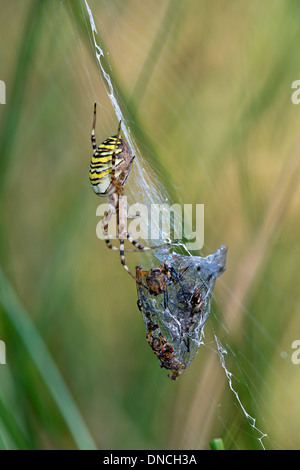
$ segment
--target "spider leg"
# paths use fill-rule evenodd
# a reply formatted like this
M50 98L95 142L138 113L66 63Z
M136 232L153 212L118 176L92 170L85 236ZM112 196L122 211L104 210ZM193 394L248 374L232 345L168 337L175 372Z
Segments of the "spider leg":
M104 239L108 248L116 251L120 251L120 247L113 246L110 240L110 237L108 233L108 226L112 216L115 212L117 215L117 223L119 235L118 236L119 240L129 237L129 239L134 246L137 246L137 249L123 249L124 252L137 252L142 251L144 247L134 240L130 236L124 227L124 217L123 212L120 208L120 199L117 192L115 192L108 197L109 209L104 213L102 221L102 228L104 236Z
M120 257L121 263L124 268L136 282L140 285L142 285L147 289L148 289L147 286L143 285L143 284L141 280L140 280L131 272L126 264L124 252L124 239L120 238Z
M108 225L111 219L113 212L111 209L108 209L104 214L102 221L102 228L104 236L104 239L108 248L113 250L116 251L121 251L120 247L113 246L110 240L110 237L108 233ZM123 252L138 252L141 250L139 249L125 249L124 247Z
M110 208L106 211L105 212L102 221L103 232L105 241L108 248L114 250L118 249L111 244L110 239L108 233L108 225L113 213L111 209Z
M95 133L96 117L96 102L94 105L94 114L92 130L91 135L91 139L93 150L94 155L95 153L97 148L96 141Z
M170 243L166 243L161 245L154 246L152 247L144 246L141 244L140 244L130 236L130 235L127 231L127 238L128 240L133 246L137 247L138 251L146 251L153 250L165 247L170 246L174 244L174 242Z
M118 183L118 182L115 176L115 172L116 156L115 150L114 148L112 155L112 163L111 176L111 180L114 185L119 196L121 196L123 191L123 187L122 184ZM115 147L117 147L118 141L120 137L121 125L121 120L120 120L116 139L116 143Z
M138 284L142 284L142 282L133 274L131 272L126 264L124 252L125 252L124 245L124 238L127 234L126 227L125 229L126 221L126 216L124 212L124 208L122 203L118 194L115 196L116 200L116 201L115 205L117 217L118 234L120 245L120 257L121 263L124 268L135 280Z

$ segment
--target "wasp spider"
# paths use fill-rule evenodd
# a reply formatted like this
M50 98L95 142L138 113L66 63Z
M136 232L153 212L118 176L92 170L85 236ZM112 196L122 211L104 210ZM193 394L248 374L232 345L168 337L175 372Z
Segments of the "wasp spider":
M126 216L121 203L122 199L123 190L129 176L131 165L135 157L132 154L127 144L120 134L121 128L121 120L119 124L117 135L112 136L107 139L97 147L95 134L96 116L96 102L95 104L91 139L93 150L93 154L90 166L89 177L95 193L101 197L107 197L109 206L103 217L102 224L105 241L108 248L119 251L121 263L127 272L135 279L137 283L141 284L141 281L134 276L126 265L124 251L145 251L160 248L169 244L152 247L145 247L132 238L129 233L125 230L126 224ZM117 219L118 239L121 246L117 247L112 245L108 233L108 225L113 213L116 213ZM125 238L137 249L135 250L125 250L124 245Z

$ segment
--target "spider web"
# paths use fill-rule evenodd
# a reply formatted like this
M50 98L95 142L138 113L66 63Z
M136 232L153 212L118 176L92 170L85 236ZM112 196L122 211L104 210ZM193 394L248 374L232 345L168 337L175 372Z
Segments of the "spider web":
M173 370L170 377L175 379L188 367L197 354L202 341L203 330L210 313L210 304L216 279L225 271L227 248L222 245L215 254L203 258L198 256L191 256L181 255L166 247L156 252L155 257L162 262L161 267L166 269L167 277L157 268L143 275L144 279L141 285L137 285L139 304L147 330L147 337L151 346L161 362L161 367ZM172 352L171 361L169 356L170 350ZM171 368L174 361L175 369Z
M197 360L203 348L211 354L211 364L215 367L215 357L219 361L218 365L224 376L227 387L231 393L231 398L235 405L238 416L237 424L232 425L224 416L222 410L222 393L226 394L226 386L216 394L216 409L224 430L230 434L234 443L236 433L245 426L241 424L241 419L247 420L248 428L247 433L251 434L263 449L267 442L269 447L280 447L278 443L273 440L271 431L260 415L262 404L267 408L261 389L267 387L267 382L263 376L258 376L258 384L255 378L258 372L250 359L240 352L238 346L231 344L231 327L216 311L222 312L222 305L216 295L213 300L219 309L212 308L211 314L213 321L207 316L208 321L200 327L202 334L196 346L201 346ZM122 120L122 131L136 158L130 180L134 185L134 191L129 183L126 189L131 196L138 194L138 201L146 205L159 204L170 202L169 194L160 183L160 179L144 159L138 146L132 137L130 129L130 122L126 122L121 110L120 99L113 85L110 68L105 68L103 64L104 52L98 32L103 25L100 18L95 18L88 1L84 0L81 4L83 18L87 16L88 20L86 27L94 49L100 77L112 107L114 113L109 112L108 122L112 123ZM272 336L240 302L233 294L221 278L218 282L229 296L232 296L232 302L240 307L252 327L274 348L279 348L273 341ZM78 31L75 36L82 51L82 68L86 76L86 90L91 96L91 102L98 99L90 70L87 64L87 58L82 46ZM181 444L183 447L194 432L191 419L193 412L192 406L182 436ZM243 328L243 337L249 344L250 349L258 346L248 335L247 330ZM165 252L157 255L161 261L165 261L168 257ZM181 244L193 264L195 258ZM156 267L155 262L152 258L150 267ZM261 424L257 425L257 416L260 416ZM161 240L166 240L165 234L161 233ZM196 398L194 402L195 407L199 404ZM271 369L272 373L276 376L277 372ZM266 357L262 357L262 361L267 361ZM185 380L184 374L179 380ZM206 370L210 369L208 362ZM234 367L235 373L230 372ZM209 305L208 315L211 310ZM190 367L194 367L194 361ZM275 416L274 421L278 424ZM103 106L104 111L108 110ZM210 329L210 334L206 331Z

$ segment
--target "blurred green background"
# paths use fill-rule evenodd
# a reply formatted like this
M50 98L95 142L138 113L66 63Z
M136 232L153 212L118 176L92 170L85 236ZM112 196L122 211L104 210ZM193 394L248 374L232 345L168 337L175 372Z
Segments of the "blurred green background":
M120 106L137 147L156 175L153 184L167 191L172 201L205 205L205 256L222 244L228 245L227 270L217 282L211 315L205 329L205 342L193 363L177 382L170 381L145 340L145 327L136 305L136 284L122 269L117 253L109 251L96 236L96 208L101 201L93 193L88 180L93 102L98 102L97 133L98 143L116 132L117 120L96 62L84 1L32 0L0 1L0 79L6 83L6 104L0 104L0 337L6 344L6 365L0 365L0 448L61 449L87 448L114 449L207 449L211 439L222 437L226 449L245 449L280 448L300 448L300 367L291 362L293 340L300 339L299 246L300 228L300 107L291 103L292 82L300 78L300 3L295 0L200 0L141 1L135 0L89 1L99 35L97 39L105 51L102 63L111 76ZM251 419L247 418L230 387L215 344L215 333L226 350L225 358L233 386ZM136 166L127 183L129 197L142 198ZM150 263L145 254L127 254L129 267Z

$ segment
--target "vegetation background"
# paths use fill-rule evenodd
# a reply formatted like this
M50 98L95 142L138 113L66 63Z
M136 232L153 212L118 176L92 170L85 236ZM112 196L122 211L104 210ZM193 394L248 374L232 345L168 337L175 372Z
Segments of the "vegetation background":
M239 0L89 1L104 52L103 63L111 77L127 123L138 148L156 174L156 183L167 190L172 200L205 204L205 256L222 244L228 245L227 271L217 282L211 317L207 323L205 344L190 367L176 383L169 380L145 340L145 327L136 305L136 285L121 267L117 253L110 252L95 235L97 199L92 192L88 179L93 102L98 101L97 142L116 132L117 120L98 69L83 0L30 0L1 0L0 33L0 79L6 81L6 105L0 105L0 338L6 343L6 365L0 365L0 447L6 449L65 449L82 448L123 449L206 449L211 439L221 436L227 449L300 448L300 414L299 405L300 367L291 362L292 342L300 337L299 307L300 209L300 108L291 103L292 82L300 78L300 3L296 0ZM214 332L226 350L227 377L219 359ZM137 196L138 171L134 170L128 183L129 194ZM127 256L130 267L147 262L144 254ZM230 389L229 378L241 402Z

